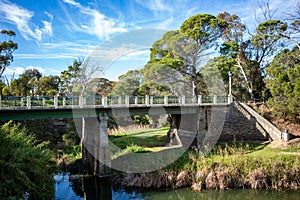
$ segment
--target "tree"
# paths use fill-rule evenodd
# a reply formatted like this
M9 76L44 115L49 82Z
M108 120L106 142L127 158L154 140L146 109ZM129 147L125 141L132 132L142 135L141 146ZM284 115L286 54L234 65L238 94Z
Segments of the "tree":
M269 65L270 57L278 52L281 48L281 44L282 38L281 34L285 32L287 28L287 24L279 20L268 20L261 23L257 26L255 34L251 35L251 39L244 41L238 41L234 38L232 38L227 41L225 41L221 49L222 55L226 55L230 58L236 59L236 63L244 79L249 94L251 98L256 97L262 97L263 93L263 89L265 85L263 79L265 74L265 70Z
M95 94L102 96L108 96L111 92L113 88L113 83L107 79L105 78L93 78L87 85L87 90L92 93Z
M142 95L158 96L169 95L177 95L182 94L182 91L180 91L181 77L180 79L181 75L172 68L168 67L167 67L163 64L158 63L149 61L140 72L142 76L143 82L139 89L139 94Z
M83 62L83 59L79 58L78 60L74 60L72 65L69 65L67 70L62 71L60 76L61 84L61 93L65 94L63 95L71 96L73 89L76 85L76 79L79 75L82 70L81 66Z
M13 35L14 37L16 33L11 30L3 30L2 29L1 34L4 35L4 41L0 41L0 78L1 78L5 70L10 64L12 61L13 63L13 53L18 47L17 43L15 43L10 39ZM7 39L7 35L8 37L8 42Z
M51 76L45 76L40 78L37 84L37 90L36 94L44 96L53 96L53 95L58 93L59 88L60 78L57 76L49 75Z
M118 82L112 91L112 95L115 96L127 96L125 95L132 96L137 96L139 87L141 83L141 76L139 71L137 70L131 70L124 74L118 77Z
M215 58L210 62L214 63L221 74L225 83L228 83L229 79L229 71L232 75L232 94L237 97L245 97L249 96L245 93L247 87L245 83L247 83L248 79L245 72L244 68L238 68L237 61L237 54L243 42L244 33L247 27L242 23L240 18L237 15L228 13L229 12L222 12L224 13L219 13L217 17L227 22L227 26L222 37L224 42L220 49L221 56ZM227 90L228 92L228 87Z
M296 47L291 50L286 49L276 56L272 62L267 70L268 76L269 74L268 86L270 89L272 96L272 98L267 102L272 106L274 114L289 119L300 122L300 109L299 105L300 97L300 55L299 57L300 50Z
M192 87L191 91L192 95L197 95L201 93L201 89L199 87L201 84L201 80L199 70L199 66L208 53L208 50L217 44L217 42L228 24L223 20L219 19L212 15L208 14L198 14L191 17L183 23L178 31L171 31L166 33L161 40L156 41L152 47L151 50L150 62L155 62L174 69L182 75L181 80L186 82Z
M43 76L42 75L37 69L28 69L22 74L21 74L19 78L12 81L10 86L12 90L11 90L13 95L18 96L24 96L31 95L35 95L37 91L38 83L39 79Z

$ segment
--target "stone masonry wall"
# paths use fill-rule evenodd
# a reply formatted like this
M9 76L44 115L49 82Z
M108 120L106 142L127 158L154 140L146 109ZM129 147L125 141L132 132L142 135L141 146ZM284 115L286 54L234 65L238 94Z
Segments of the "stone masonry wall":
M227 111L224 126L218 142L224 142L245 141L265 141L270 140L269 136L265 130L250 113L237 103L232 103Z

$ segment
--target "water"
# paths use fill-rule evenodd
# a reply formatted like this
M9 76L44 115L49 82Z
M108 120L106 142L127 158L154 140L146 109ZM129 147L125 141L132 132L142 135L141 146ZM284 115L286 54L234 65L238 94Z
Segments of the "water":
M84 200L82 199L91 200L186 200L200 199L207 200L213 200L217 199L224 200L253 200L251 199L260 200L296 200L300 199L300 191L283 191L279 192L275 191L239 190L215 191L194 192L189 189L180 189L169 191L139 191L135 189L129 190L125 190L121 188L113 188L108 180L100 180L94 177L71 177L67 174L57 174L55 177L55 200Z

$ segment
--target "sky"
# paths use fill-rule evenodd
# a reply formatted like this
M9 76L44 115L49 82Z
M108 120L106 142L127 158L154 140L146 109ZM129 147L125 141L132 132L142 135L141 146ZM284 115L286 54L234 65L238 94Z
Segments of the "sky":
M0 30L5 29L13 30L16 34L13 40L17 43L19 48L13 53L14 60L4 74L9 77L23 73L27 69L36 68L44 75L58 75L76 60L81 57L91 61L97 60L97 65L101 65L101 76L113 80L130 69L140 69L149 59L151 45L163 35L166 31L179 29L180 25L187 19L195 14L206 13L216 15L221 12L227 11L231 14L237 14L248 27L250 31L254 30L256 24L254 16L262 17L256 0L86 0L50 0L46 1L20 0L0 0ZM274 18L282 19L286 18L288 13L294 8L298 0L270 0L270 9L276 11ZM4 37L0 35L0 41L3 41Z

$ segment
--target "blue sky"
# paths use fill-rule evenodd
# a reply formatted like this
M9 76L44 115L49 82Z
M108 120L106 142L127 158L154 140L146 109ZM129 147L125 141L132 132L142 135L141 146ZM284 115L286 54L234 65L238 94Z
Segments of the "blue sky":
M14 61L6 71L7 77L13 73L17 75L29 68L37 68L45 75L53 74L58 75L78 57L87 57L94 52L101 54L101 58L106 58L104 76L113 80L129 69L138 69L146 63L149 57L149 48L154 41L160 38L164 31L178 29L184 20L195 14L202 13L209 13L215 15L226 10L232 14L237 14L251 31L255 26L254 13L261 16L256 0L113 0L92 0L88 1L78 0L50 0L46 1L20 0L0 0L0 29L10 29L16 32L14 40L20 46L14 53ZM275 17L282 19L286 17L286 12L291 12L298 0L271 0L270 7L277 10ZM133 42L136 36L130 37L130 33L142 34L134 30L145 29L148 31L142 33L146 41ZM154 34L150 34L156 29L160 30ZM125 40L127 45L124 46Z

